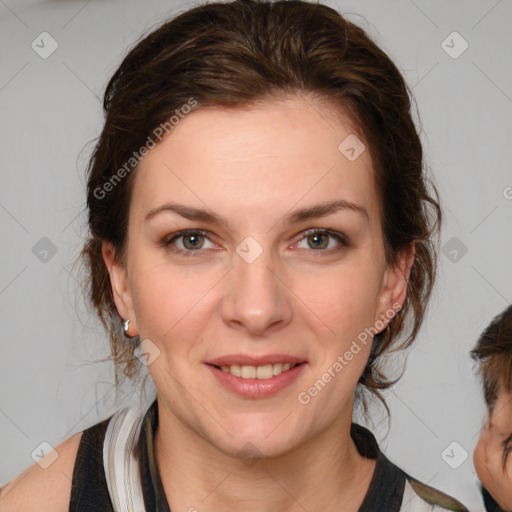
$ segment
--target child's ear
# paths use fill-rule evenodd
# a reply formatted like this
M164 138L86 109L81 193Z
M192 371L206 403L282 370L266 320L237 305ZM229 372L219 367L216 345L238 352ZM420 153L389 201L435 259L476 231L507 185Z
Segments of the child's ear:
M411 244L398 253L397 258L395 263L388 266L384 273L381 291L379 298L379 306L377 309L375 321L384 319L386 325L399 310L403 307L407 294L408 283L412 266L415 258L415 245L413 241Z
M117 261L115 257L115 249L112 243L107 241L103 241L102 246L102 255L109 274L113 297L119 314L124 320L130 320L129 329L129 336L136 335L131 333L137 330L132 298L131 291L129 286L126 268L121 262Z

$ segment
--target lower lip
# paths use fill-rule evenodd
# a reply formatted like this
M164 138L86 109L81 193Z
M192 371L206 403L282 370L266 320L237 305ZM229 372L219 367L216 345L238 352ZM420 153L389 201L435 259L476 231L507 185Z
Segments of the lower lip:
M266 379L255 379L257 378L245 379L231 374L209 364L205 364L213 374L225 387L241 396L248 398L263 398L272 396L291 384L305 369L308 363L304 362L276 376Z

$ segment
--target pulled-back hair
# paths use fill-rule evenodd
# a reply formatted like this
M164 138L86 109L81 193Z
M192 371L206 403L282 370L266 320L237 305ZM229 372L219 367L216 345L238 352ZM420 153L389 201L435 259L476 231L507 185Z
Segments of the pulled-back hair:
M495 317L485 329L478 340L476 346L470 353L472 359L478 363L478 373L482 380L484 392L484 397L488 410L492 412L497 399L501 386L505 392L512 392L512 305L511 305Z
M411 112L412 95L397 67L363 30L326 5L299 0L237 0L230 2L216 2L199 5L166 22L133 45L107 85L103 103L105 122L88 166L87 204L90 235L80 255L87 270L88 300L95 309L109 336L117 376L136 377L141 364L134 355L135 344L123 337L107 270L102 257L102 241L114 244L117 262L125 262L128 215L137 160L133 157L159 127L186 110L184 106L194 104L196 110L208 107L247 108L290 95L311 95L349 117L370 153L382 216L382 226L387 263L395 263L400 252L415 243L415 260L410 273L405 304L383 332L374 337L370 358L358 383L380 397L379 391L391 385L383 370L381 356L391 350L405 348L414 340L420 327L435 277L437 250L433 242L438 233L441 213L436 190L427 177L420 139Z

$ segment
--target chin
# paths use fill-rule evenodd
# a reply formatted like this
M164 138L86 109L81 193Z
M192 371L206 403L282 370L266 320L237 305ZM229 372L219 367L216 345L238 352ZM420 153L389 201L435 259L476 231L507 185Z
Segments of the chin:
M253 421L251 425L237 425L218 433L218 437L215 439L210 438L212 443L220 450L227 455L241 459L250 461L265 458L269 458L278 457L286 454L299 444L299 440L292 436L297 436L297 431L293 428L282 429L279 433L277 428L273 433L271 430L276 427L269 428L267 423L258 427ZM227 432L232 433L232 438ZM280 422L276 421L275 426Z
M261 436L261 439L257 438L240 438L238 437L226 446L226 450L222 450L222 447L218 447L228 455L235 457L248 466L255 464L258 460L269 459L283 456L290 452L296 443L291 440L284 440L276 439L271 443L265 436Z

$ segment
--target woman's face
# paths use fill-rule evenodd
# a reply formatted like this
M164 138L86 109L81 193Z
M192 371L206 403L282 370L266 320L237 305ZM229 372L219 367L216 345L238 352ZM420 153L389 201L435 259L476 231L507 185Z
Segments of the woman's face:
M226 453L235 454L249 442L266 456L282 454L326 430L350 425L354 390L369 356L372 334L383 329L380 318L390 319L404 300L410 258L391 268L386 266L379 208L369 152L356 145L352 129L319 103L296 96L250 110L199 109L188 114L161 143L144 156L137 171L130 210L126 268L113 264L111 248L105 243L104 256L111 276L116 304L121 317L130 319L130 334L139 334L150 354L148 368L165 409L161 411ZM209 364L236 363L246 366L266 366L255 374L264 378L280 369L267 364L289 362L303 363L270 379L249 378L254 370L241 368L242 376L232 375ZM339 202L339 208L323 211L324 204ZM187 236L177 235L182 229L195 231Z

